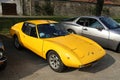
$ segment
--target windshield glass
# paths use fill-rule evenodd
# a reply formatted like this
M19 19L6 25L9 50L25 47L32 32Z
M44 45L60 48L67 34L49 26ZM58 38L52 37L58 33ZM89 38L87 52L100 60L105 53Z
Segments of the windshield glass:
M53 23L49 24L41 24L37 26L38 28L38 33L40 38L49 38L61 36L64 36L68 34L68 33L69 32L63 31L62 27L60 27L58 23Z
M113 29L120 28L120 26L116 21L111 18L107 17L100 17L100 19L105 26L110 29Z

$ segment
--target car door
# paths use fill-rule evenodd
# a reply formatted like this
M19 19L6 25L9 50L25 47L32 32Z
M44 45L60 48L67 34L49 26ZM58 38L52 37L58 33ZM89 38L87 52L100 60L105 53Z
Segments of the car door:
M109 35L109 31L105 29L105 28L97 19L89 18L84 18L84 27L82 29L82 35L87 37L95 41L99 44L104 47L108 47L109 42L108 39Z
M22 36L23 36L22 42L24 46L37 54L41 56L42 56L42 51L43 53L42 49L43 45L43 40L38 37L37 33L37 29L36 25L29 23L24 23L22 30L23 32Z

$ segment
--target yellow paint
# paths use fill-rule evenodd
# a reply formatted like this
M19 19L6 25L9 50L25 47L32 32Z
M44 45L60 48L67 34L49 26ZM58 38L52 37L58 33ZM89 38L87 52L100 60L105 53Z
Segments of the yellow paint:
M10 33L13 37L16 34L18 37L21 44L22 45L27 48L29 49L38 55L44 58L45 59L46 59L46 55L49 51L53 50L57 52L57 53L60 57L62 61L66 66L71 67L80 68L78 67L83 66L85 65L93 62L97 60L98 60L104 56L106 52L105 51L104 49L95 42L89 39L82 36L77 35L73 34L68 34L70 35L63 36L52 38L47 38L45 39L41 38L37 38L31 37L23 33L21 30L23 23L24 22L19 22L21 23L18 23L11 27ZM38 24L42 24L57 23L56 21L44 20L33 20L29 21L26 21L32 23L36 25Z

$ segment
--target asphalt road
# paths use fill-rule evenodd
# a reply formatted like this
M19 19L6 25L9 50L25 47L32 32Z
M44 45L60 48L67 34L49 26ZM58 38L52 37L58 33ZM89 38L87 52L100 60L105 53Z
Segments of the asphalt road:
M4 71L0 71L0 80L120 80L120 53L116 53L116 52L110 50L106 50L107 54L104 58L99 61L99 63L94 66L86 68L78 69L71 69L73 68L68 69L64 72L63 73L59 73L55 72L52 70L51 69L46 61L40 57L36 55L32 52L26 49L18 50L15 48L14 47L12 43L12 39L9 37L5 37L7 36L0 35L0 39L1 37L4 41L5 47L7 54L8 60L8 64L5 70Z

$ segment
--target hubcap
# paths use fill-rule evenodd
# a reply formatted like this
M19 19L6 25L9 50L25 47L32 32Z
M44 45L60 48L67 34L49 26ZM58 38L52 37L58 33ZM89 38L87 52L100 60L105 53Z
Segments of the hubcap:
M50 54L49 62L52 68L54 69L58 69L60 65L60 61L58 57L54 54L52 54L51 56Z

